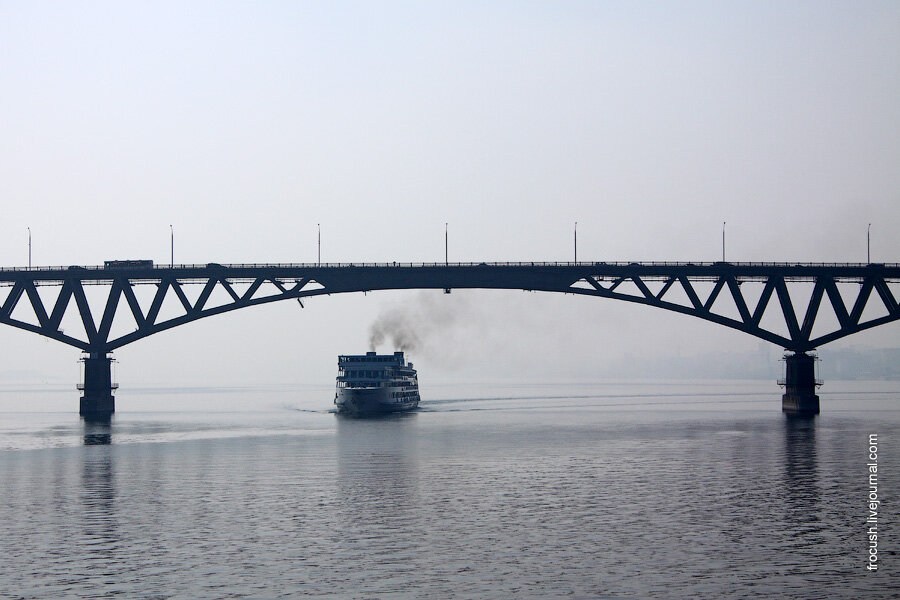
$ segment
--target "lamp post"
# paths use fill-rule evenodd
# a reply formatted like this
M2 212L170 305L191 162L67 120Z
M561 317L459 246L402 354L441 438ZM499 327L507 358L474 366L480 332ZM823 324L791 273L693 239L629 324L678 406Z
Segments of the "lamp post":
M726 223L727 222L723 221L722 234L722 262L725 262L725 227Z
M28 233L28 268L31 269L32 263L32 238L31 231L30 227L27 227Z
M170 268L174 268L174 232L173 225L170 224Z
M871 223L868 224L867 233L867 263L871 263L870 254L870 237Z
M575 221L574 226L574 262L577 263L577 221Z
M448 266L448 224L449 223L445 222L445 266Z
M318 236L318 247L317 262L317 266L321 266L321 231L320 224L317 224Z

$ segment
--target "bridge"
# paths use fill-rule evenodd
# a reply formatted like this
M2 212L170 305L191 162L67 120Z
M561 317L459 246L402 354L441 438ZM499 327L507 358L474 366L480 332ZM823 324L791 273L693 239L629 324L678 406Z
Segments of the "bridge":
M837 339L900 319L900 309L891 285L900 282L900 264L813 263L639 262L391 263L153 265L150 261L110 261L105 265L0 269L0 323L23 329L78 348L86 354L80 413L86 416L109 416L114 410L111 353L118 348L151 335L210 316L267 303L321 295L395 289L509 289L577 294L637 303L688 315L729 327L778 345L786 349L784 411L816 414L819 408L812 350ZM104 301L99 305L89 302L85 286L102 286ZM80 325L78 333L62 329L64 317L74 313ZM113 324L122 315L133 321L129 331L114 332ZM136 289L147 285L152 293L139 295ZM175 305L174 314L162 307ZM190 287L200 294L187 293Z

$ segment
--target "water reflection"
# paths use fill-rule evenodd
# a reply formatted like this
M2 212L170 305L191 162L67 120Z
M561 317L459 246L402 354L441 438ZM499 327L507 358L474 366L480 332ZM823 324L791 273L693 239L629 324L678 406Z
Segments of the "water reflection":
M794 525L795 533L801 536L797 543L811 543L811 539L802 539L803 534L819 531L821 491L819 481L816 435L817 429L817 416L785 415L784 422L785 444L784 454L786 519Z
M100 445L109 445L112 441L112 425L111 420L91 420L85 419L83 422L83 436L85 446Z
M388 579L401 576L403 570L413 565L420 541L417 527L409 526L419 518L418 463L418 437L416 433L416 414L408 414L376 419L339 419L337 423L337 487L341 505L336 516L344 553L351 564L366 564L374 556L380 557L379 576ZM399 570L398 565L407 565Z
M115 473L113 463L114 448L109 445L111 434L107 431L95 431L85 432L85 444L92 447L84 449L81 488L81 515L85 553L84 559L89 562L92 568L104 572L113 571L117 561L116 551L120 544L117 519L115 510L116 498Z
M375 513L383 511L385 504L396 505L400 509L408 505L408 499L415 494L414 472L416 456L416 439L410 430L414 426L416 417L413 412L372 419L347 419L339 416L337 424L338 454L338 483L342 497L351 499L350 504L363 509L370 509Z
M816 416L785 415L784 425L785 429L785 441L786 477L790 483L805 487L809 484L816 483L817 468L816 427Z

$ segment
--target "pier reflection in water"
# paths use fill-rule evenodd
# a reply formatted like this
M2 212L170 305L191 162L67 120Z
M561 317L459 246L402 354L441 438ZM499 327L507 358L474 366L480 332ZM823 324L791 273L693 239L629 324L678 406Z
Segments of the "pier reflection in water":
M823 521L823 514L830 508L822 505L822 491L819 479L817 437L819 417L815 415L786 415L784 417L784 484L782 498L785 528L790 534L789 539L785 540L784 551L795 552L802 556L807 556L809 561L815 561L816 548L827 541L824 530L826 525Z
M784 415L785 448L784 453L786 487L795 491L790 497L795 499L798 506L814 507L819 497L818 482L816 437L817 423L817 416Z
M83 420L83 438L85 446L98 445L108 445L112 443L112 419L105 419L103 420Z
M114 575L121 575L121 569L119 552L121 544L116 503L116 486L113 453L110 443L110 433L92 433L90 439L93 446L85 450L82 469L80 525L82 529L81 542L82 551L79 561L83 563L90 575L84 578L96 583L98 579L105 584L115 584L117 579Z

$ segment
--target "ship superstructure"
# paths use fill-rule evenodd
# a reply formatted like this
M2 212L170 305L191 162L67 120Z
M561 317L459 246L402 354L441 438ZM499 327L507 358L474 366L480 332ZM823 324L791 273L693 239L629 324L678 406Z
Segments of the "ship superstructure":
M336 393L334 402L339 412L362 416L407 411L417 408L420 399L416 372L412 363L407 362L402 351L395 352L391 355L380 355L372 351L362 355L340 355L338 359L338 373L336 385Z

